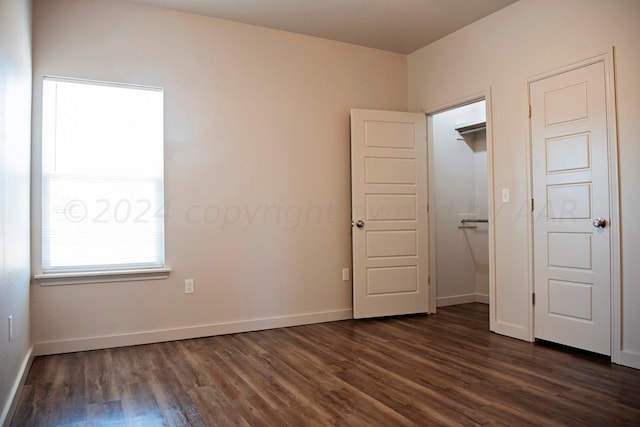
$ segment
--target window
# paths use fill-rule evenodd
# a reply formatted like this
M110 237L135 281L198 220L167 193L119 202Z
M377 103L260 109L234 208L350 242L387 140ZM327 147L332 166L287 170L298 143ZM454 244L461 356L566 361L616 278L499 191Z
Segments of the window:
M42 178L42 277L59 273L82 273L109 274L149 269L164 269L163 98L163 89L137 86L45 77L43 91Z

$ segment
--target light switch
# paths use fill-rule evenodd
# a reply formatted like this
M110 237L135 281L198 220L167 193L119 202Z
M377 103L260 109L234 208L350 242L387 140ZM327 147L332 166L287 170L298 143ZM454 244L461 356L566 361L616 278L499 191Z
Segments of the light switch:
M510 201L510 196L509 189L507 188L503 188L502 191L502 203L509 203Z

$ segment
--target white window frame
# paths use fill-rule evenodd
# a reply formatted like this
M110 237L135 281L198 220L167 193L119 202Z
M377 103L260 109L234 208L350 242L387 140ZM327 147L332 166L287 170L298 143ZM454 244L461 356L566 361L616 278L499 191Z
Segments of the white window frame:
M164 244L165 234L164 219L161 223L161 247L157 249L161 252L161 262L157 263L105 265L106 266L66 267L45 269L43 265L43 257L45 246L42 229L46 205L42 199L45 195L44 185L44 170L40 169L41 174L40 185L40 191L42 207L37 213L40 226L40 246L38 267L40 271L34 275L35 281L41 285L59 285L131 281L167 279L172 269L165 264L165 251ZM42 86L44 99L44 82L47 81L86 84L100 86L107 86L154 91L163 93L164 89L157 87L136 85L60 77L44 76ZM160 193L164 195L164 173L162 173L160 185ZM41 156L45 151L44 138L41 138L40 152ZM160 215L163 216L164 200L161 200ZM41 105L42 119L44 119L44 106ZM162 169L164 169L164 160L162 160ZM40 167L45 168L42 162Z

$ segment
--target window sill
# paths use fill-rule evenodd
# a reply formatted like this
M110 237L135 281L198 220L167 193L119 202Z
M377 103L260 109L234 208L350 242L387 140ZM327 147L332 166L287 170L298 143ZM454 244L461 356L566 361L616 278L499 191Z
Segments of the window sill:
M167 279L172 271L168 266L161 268L140 269L124 270L102 271L76 272L46 273L34 275L34 280L42 286L68 285L100 283L138 281Z

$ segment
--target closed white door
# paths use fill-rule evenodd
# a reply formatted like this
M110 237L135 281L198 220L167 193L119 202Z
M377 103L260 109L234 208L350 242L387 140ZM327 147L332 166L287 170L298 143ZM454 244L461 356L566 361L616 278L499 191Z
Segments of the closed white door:
M611 353L610 337L611 265L610 255L608 150L604 64L600 62L537 81L530 85L534 207L535 309L535 337L562 344L607 355Z
M428 255L426 118L424 114L353 109L351 113L351 136L353 283L354 318L363 318L428 312Z

